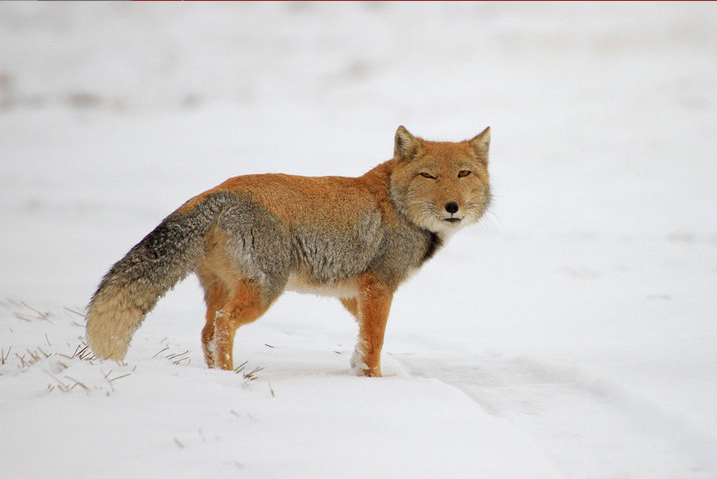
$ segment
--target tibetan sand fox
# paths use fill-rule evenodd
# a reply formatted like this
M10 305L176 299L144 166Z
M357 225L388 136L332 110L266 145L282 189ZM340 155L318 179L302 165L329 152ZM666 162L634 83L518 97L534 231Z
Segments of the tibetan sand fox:
M238 328L259 318L285 290L336 296L359 323L359 337L350 365L365 376L381 376L380 355L392 297L400 283L432 256L455 231L480 219L491 201L488 170L489 128L470 140L459 142L434 142L415 137L401 125L395 135L394 157L359 177L307 177L276 174L237 176L195 197L173 212L111 268L102 280L87 309L86 333L88 342L98 358L122 360L135 330L164 294L192 271L197 274L204 290L207 309L206 322L201 334L205 361L210 368L233 369L233 339Z

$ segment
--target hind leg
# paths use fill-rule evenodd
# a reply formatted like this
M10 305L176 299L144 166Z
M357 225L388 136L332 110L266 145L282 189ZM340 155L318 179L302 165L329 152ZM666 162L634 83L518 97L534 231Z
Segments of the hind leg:
M198 276L205 292L205 302L207 307L205 327L202 330L202 343L205 360L209 368L215 367L213 349L215 330L215 321L217 314L222 308L229 301L230 295L229 291L221 280L217 276L204 272Z
M236 331L239 327L254 321L260 317L269 307L272 301L268 299L262 287L250 280L242 280L237 282L231 299L223 308L216 312L214 322L214 334L209 349L212 354L212 367L228 370L233 369L233 344Z

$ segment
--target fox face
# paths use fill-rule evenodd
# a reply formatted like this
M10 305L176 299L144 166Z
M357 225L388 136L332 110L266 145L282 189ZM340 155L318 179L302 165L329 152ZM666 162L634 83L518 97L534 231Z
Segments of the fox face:
M427 141L413 136L401 125L395 136L394 168L391 178L391 195L396 208L410 219L413 223L434 233L451 234L461 228L478 221L490 204L491 198L488 169L488 152L490 140L490 128L470 140L455 143Z

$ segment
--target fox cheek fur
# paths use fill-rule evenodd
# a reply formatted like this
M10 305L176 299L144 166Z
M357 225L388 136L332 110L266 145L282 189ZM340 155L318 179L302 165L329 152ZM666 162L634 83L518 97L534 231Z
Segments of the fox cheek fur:
M133 334L161 297L179 281L192 272L197 274L205 293L206 322L201 335L206 364L210 367L233 369L233 340L238 327L258 319L286 289L335 296L359 323L359 337L351 365L365 376L381 376L380 356L392 297L399 285L436 252L453 232L480 219L491 201L488 173L489 128L470 140L456 143L427 141L413 136L401 125L395 134L394 157L357 178L333 177L305 177L275 174L239 176L191 199L163 221L109 270L88 304L86 333L89 344L99 358L123 360Z

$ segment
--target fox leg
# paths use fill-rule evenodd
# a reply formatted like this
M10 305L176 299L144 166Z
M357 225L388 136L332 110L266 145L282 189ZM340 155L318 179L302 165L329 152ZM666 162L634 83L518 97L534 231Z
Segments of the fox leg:
M204 328L202 330L202 343L205 360L209 368L215 367L215 362L213 349L215 330L215 321L217 314L229 300L230 295L228 290L223 283L217 276L210 273L203 272L199 276L200 281L205 291L205 302L207 306L206 321Z
M212 355L212 367L228 370L233 369L233 345L235 333L240 326L253 322L261 316L269 307L271 303L266 297L262 287L250 280L241 280L236 285L232 299L221 309L216 312L214 322L214 335L209 348Z
M380 362L385 330L393 294L387 287L377 280L373 274L367 273L359 278L359 295L353 299L341 300L345 307L357 316L359 324L359 337L352 363L352 367L358 367L363 375L373 377L378 377L382 376Z

